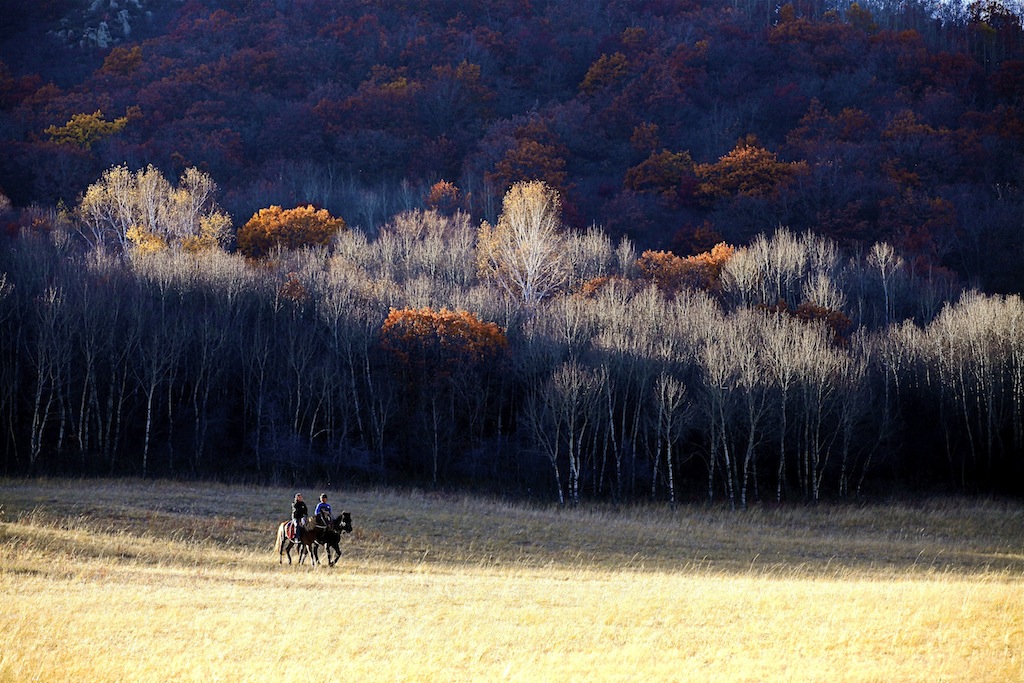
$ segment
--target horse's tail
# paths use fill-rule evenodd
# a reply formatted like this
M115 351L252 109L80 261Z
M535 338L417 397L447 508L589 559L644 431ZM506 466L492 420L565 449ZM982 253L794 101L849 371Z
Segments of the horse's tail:
M281 553L285 537L285 529L286 523L281 523L279 527L276 540L276 544L275 549L279 554Z

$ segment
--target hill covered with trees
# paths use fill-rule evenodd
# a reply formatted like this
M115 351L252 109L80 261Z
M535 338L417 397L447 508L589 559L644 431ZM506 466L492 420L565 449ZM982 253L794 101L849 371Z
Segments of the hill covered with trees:
M271 479L322 477L483 488L568 501L604 499L820 500L904 489L1024 493L1024 316L1021 225L1024 68L1020 23L1005 6L973 5L956 14L943 7L689 2L176 2L115 4L17 1L0 44L0 181L4 234L0 256L0 409L3 473L71 472Z
M153 166L174 178L192 165L210 174L223 191L222 204L238 225L262 207L314 205L372 232L401 210L420 208L427 188L442 180L455 184L471 217L494 221L507 188L518 180L544 180L562 195L566 222L579 229L597 223L615 239L628 235L638 246L698 254L722 240L738 245L780 225L850 243L889 242L919 269L944 268L992 292L1021 290L1020 243L1024 44L1018 18L1002 4L769 2L473 0L401 2L297 0L149 0L143 3L11 0L0 52L0 188L16 206L70 204L112 165Z

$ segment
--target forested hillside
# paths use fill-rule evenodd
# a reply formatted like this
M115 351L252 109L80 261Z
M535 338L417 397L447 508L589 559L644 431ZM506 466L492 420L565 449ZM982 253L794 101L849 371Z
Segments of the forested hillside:
M402 209L417 208L427 188L442 179L456 184L473 219L495 220L503 193L513 181L541 179L562 193L567 223L580 229L598 223L615 239L626 234L642 248L668 248L687 256L723 240L736 244L780 225L854 243L890 242L918 269L945 268L989 290L1018 291L1022 288L1020 228L1024 73L1024 43L1018 19L1002 4L899 3L678 1L420 0L401 2L302 0L98 0L10 0L5 6L0 58L0 188L16 206L70 204L103 170L123 162L136 169L151 164L173 178L192 165L210 174L224 191L222 203L239 225L261 207L313 203L371 232Z
M368 2L289 1L15 2L4 19L0 71L0 409L3 473L117 473L271 480L347 478L493 490L548 499L806 501L919 490L1024 493L1024 242L1024 48L1019 20L1003 6L850 5L688 2Z

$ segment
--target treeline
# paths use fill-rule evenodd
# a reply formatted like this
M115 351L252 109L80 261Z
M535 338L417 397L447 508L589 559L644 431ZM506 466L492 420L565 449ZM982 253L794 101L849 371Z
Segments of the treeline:
M105 169L123 163L136 170L151 164L176 180L187 167L198 167L225 189L221 205L238 222L268 206L314 205L372 233L398 212L415 208L424 190L445 179L462 189L462 208L477 220L495 221L506 189L520 179L542 179L562 194L566 221L580 230L596 221L616 240L627 235L637 246L702 253L720 241L743 245L770 225L814 231L847 246L887 242L924 269L943 267L993 293L1024 290L1019 258L1024 158L1024 39L1016 2L684 0L445 0L225 0L157 1L7 0L0 29L0 188L18 207L72 205ZM105 17L110 40L95 42Z
M628 238L615 243L602 230L516 232L512 200L508 196L498 222L479 228L462 212L410 211L390 219L374 238L357 229L339 231L328 247L273 253L259 262L217 249L89 247L73 218L55 213L37 216L36 227L4 239L0 255L0 449L3 475L56 473L217 477L239 480L358 480L495 491L573 503L582 499L625 500L813 501L922 490L1024 494L1024 301L1019 297L962 293L946 278L915 271L883 242L862 252L845 251L828 238L784 230L686 259L663 252L637 253ZM530 299L512 283L523 268L501 246L517 234L525 247L563 268L542 294ZM523 201L553 202L555 194L522 195Z

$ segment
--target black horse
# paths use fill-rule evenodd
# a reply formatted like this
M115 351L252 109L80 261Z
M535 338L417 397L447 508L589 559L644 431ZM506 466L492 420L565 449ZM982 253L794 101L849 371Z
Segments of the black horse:
M328 566L333 566L340 558L341 552L339 543L343 533L351 533L352 529L352 523L351 514L344 510L340 515L324 528L318 528L318 535L315 546L312 548L313 552L318 554L316 546L321 545L325 546L328 562ZM332 561L331 554L332 548L335 554Z

